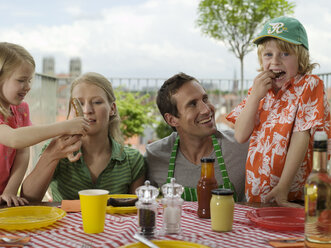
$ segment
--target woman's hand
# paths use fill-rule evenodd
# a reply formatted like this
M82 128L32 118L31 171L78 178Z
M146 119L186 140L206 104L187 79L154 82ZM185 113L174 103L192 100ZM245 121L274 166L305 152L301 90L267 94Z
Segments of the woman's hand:
M26 199L22 197L18 197L17 195L13 194L9 194L3 193L5 194L0 195L0 204L3 204L1 203L6 202L7 204L7 206L11 206L13 202L14 206L24 205L29 203Z
M54 138L43 152L40 157L36 165L32 171L25 179L22 185L21 190L21 195L30 201L37 202L42 200L48 188L53 177L55 171L60 159L65 158L70 154L80 149L82 143L81 139L81 135L64 135L59 137ZM79 159L81 155L80 153L75 156L75 159Z
M45 154L55 160L58 160L63 158L68 157L68 158L70 162L74 162L78 160L81 156L81 153L79 152L75 155L72 153L79 150L82 144L81 137L81 135L64 135L53 139L48 146L45 151Z

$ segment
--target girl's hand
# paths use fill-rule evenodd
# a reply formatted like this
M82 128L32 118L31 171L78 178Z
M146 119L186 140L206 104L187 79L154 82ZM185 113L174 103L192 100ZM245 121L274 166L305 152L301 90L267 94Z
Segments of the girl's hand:
M1 203L6 202L7 204L7 206L11 206L12 203L16 206L28 204L29 203L26 199L22 197L18 197L17 195L13 194L9 194L3 193L5 194L0 195L0 204L3 204Z
M69 134L73 135L77 134L86 135L89 130L90 129L88 120L83 117L75 117L75 118L65 121L65 134Z
M266 196L264 199L264 203L270 202L274 200L277 204L278 206L285 207L294 207L298 208L298 207L302 208L302 206L298 204L289 202L287 199L288 199L288 195L289 191L287 189L283 189L277 185L277 186L272 189Z
M273 79L275 76L273 72L269 71L264 71L257 75L257 76L254 80L253 86L251 91L251 95L254 96L259 100L260 100L266 95L268 90L272 88L272 83Z

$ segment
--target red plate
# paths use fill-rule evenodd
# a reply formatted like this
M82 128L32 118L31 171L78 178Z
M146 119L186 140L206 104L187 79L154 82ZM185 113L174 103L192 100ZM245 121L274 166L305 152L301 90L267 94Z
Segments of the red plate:
M264 208L260 208L252 210L247 213L247 217L254 223L261 227L279 231L304 231L304 227L305 213L303 208L299 208L277 207L268 207Z

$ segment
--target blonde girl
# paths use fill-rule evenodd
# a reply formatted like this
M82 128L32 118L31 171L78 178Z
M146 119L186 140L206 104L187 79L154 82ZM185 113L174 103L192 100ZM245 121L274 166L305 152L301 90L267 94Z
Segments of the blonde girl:
M85 134L88 129L89 123L83 118L78 118L71 120L47 125L37 126L31 126L28 104L23 100L31 88L31 82L35 68L35 63L33 58L28 51L21 46L16 44L4 42L0 42L0 204L6 202L9 207L13 202L16 206L28 203L26 199L17 196L17 192L27 168L29 157L29 146L36 144L42 141L59 135L68 134Z

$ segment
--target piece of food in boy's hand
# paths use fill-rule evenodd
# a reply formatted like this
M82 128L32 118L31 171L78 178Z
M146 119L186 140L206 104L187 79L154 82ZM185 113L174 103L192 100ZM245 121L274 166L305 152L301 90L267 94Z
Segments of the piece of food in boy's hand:
M109 198L107 202L107 206L109 206L110 205L114 207L135 206L135 204L138 199L139 198Z
M77 117L81 116L82 117L84 116L82 107L80 101L76 98L72 98L71 104L72 104L75 110L76 115Z

